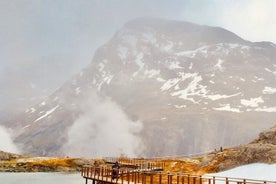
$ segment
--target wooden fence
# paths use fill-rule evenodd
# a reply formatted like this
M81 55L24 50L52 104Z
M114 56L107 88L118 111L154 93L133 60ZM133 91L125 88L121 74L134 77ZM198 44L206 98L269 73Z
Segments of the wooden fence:
M93 184L97 183L114 184L114 183L119 184L276 184L276 181L271 181L257 180L241 178L234 178L213 176L209 176L193 175L185 173L172 173L155 171L155 170L151 168L147 169L120 169L118 174L116 178L112 180L112 167L99 167L95 168L95 167L88 166L82 168L81 174L86 180L86 184L91 180Z

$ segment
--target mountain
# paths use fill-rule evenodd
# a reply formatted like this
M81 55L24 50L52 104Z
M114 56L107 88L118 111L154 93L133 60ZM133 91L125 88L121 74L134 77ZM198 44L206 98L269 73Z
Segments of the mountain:
M269 42L251 42L243 39L233 33L222 28L198 25L192 23L151 18L138 18L127 23L107 43L98 49L90 65L68 81L55 92L40 103L27 109L24 113L17 116L4 124L14 129L14 142L20 146L24 153L40 155L85 154L90 155L117 154L126 154L153 157L179 155L209 151L221 146L226 147L249 142L261 131L275 125L276 111L276 45Z
M28 60L24 60L13 63L7 64L7 66L4 65L0 70L0 102L1 100L0 109L0 124L5 120L17 114L25 111L25 109L29 107L42 101L46 97L55 91L59 87L71 76L79 72L78 68L79 63L71 65L67 63L73 61L69 61L64 57L62 57L57 54L50 57L45 57L31 58ZM60 73L61 70L67 71L63 73Z

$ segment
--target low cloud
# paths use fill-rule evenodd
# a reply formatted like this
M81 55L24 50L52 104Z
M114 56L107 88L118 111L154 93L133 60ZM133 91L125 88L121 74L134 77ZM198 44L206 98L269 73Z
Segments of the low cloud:
M138 152L139 154L138 148L141 144L141 140L137 134L141 131L142 127L142 123L138 121L137 122L131 121L120 107L115 103L109 99L103 99L99 98L96 94L92 94L88 101L83 103L82 108L82 113L78 119L74 123L70 129L68 135L68 142L63 148L64 153L69 156L78 157L96 157L119 156L122 154L132 157L137 156Z
M19 149L16 146L13 142L12 137L11 139L11 135L8 130L8 129L5 128L0 126L0 150L13 153L20 153Z

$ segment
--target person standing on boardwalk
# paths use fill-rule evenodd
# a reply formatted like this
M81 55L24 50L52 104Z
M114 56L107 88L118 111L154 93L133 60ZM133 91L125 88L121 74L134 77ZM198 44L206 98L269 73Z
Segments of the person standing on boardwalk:
M119 174L119 171L120 167L118 162L116 161L114 165L112 167L112 180L115 179L117 179Z
M98 174L99 176L100 170L100 165L98 161L95 161L94 164L95 170L95 174Z

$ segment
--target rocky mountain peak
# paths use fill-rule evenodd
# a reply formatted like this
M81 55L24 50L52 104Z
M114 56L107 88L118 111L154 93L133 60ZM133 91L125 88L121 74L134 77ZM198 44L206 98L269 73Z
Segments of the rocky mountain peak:
M250 141L260 132L275 124L276 100L276 88L275 84L276 68L276 47L272 44L257 44L244 40L227 30L220 28L198 25L185 22L142 18L129 22L115 34L113 38L99 49L96 53L91 64L41 103L27 109L25 113L13 120L9 125L16 125L15 139L18 144L23 144L26 152L42 155L57 154L63 154L63 144L72 144L71 147L80 142L93 144L97 153L101 148L96 140L101 140L103 145L110 145L114 137L129 148L118 145L112 149L121 152L130 152L138 155L153 156L176 155L203 152L222 146L232 146ZM117 127L116 137L112 127ZM77 131L85 132L80 136ZM126 135L130 137L124 139Z
M245 44L249 42L247 42L235 34L229 31L219 27L214 27L203 25L199 25L192 23L188 22L167 20L155 18L138 18L129 22L114 36L116 37L121 35L125 35L126 32L134 34L139 34L146 40L154 37L166 39L166 38L171 41L177 42L183 42L181 46L186 46L186 49L192 49L197 47L201 45L221 43L236 43Z

